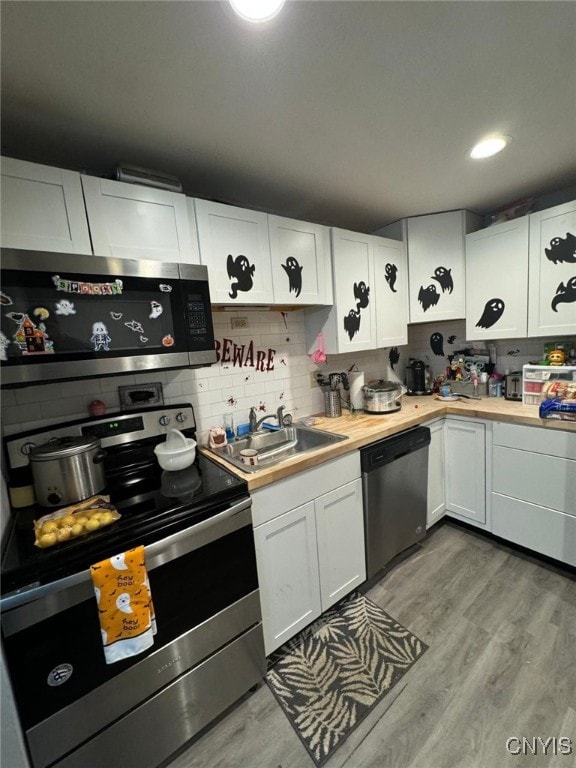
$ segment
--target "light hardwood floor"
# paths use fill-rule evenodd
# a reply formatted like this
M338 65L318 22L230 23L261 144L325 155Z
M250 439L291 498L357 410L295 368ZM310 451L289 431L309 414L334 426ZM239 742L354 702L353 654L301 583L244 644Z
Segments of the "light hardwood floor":
M326 768L571 768L576 764L576 577L449 522L432 531L420 550L394 568L366 593L370 598L429 645L425 654L373 711L326 764ZM265 684L245 697L169 764L169 768L315 768L309 756ZM505 745L508 738L565 737L572 739L572 754L545 754L511 755Z

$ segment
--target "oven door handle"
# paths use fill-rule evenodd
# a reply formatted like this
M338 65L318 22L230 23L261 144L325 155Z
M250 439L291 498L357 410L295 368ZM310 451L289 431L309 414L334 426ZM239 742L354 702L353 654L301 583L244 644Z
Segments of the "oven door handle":
M251 524L251 498L246 498L214 516L202 521L191 527L173 534L157 542L145 546L146 569L151 570L187 553L245 525ZM0 600L0 611L9 610L84 583L88 586L91 581L91 574L89 569L69 575L56 581L41 585L37 583L30 584L3 596ZM223 531L214 530L219 527L224 527ZM233 521L237 515L242 515Z

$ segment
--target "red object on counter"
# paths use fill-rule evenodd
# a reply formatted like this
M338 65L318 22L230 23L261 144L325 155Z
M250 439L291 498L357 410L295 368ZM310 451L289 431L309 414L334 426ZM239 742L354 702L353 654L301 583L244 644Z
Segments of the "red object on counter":
M104 402L100 400L94 400L89 404L88 408L90 416L96 417L105 415L106 411L106 406Z

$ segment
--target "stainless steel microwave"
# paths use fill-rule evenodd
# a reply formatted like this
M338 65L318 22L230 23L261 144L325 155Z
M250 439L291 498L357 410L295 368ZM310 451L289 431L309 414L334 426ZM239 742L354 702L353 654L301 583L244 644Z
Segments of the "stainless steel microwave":
M1 332L0 337L0 384L9 387L51 381L210 365L216 358L207 271L205 266L8 249L2 249L0 289Z

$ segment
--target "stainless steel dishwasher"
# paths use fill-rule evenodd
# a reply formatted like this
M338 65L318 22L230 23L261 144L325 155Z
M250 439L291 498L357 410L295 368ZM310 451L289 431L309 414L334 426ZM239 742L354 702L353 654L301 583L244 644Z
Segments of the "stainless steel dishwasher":
M394 557L422 539L426 532L428 465L428 447L430 443L430 430L425 427L419 427L369 445L361 450L361 462L363 493L367 571L367 579L372 578L388 564Z

